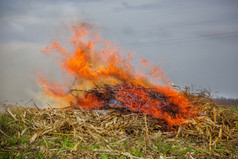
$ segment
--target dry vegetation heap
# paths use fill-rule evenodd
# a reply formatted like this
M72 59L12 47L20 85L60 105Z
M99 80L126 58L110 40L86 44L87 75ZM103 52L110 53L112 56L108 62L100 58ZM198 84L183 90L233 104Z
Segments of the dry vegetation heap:
M161 126L152 118L140 113L123 113L116 110L99 111L93 110L88 110L68 108L62 110L54 108L39 109L38 107L32 108L5 105L5 111L1 113L0 137L1 136L0 144L2 155L13 154L13 156L22 155L25 157L27 152L36 151L42 152L44 157L69 157L73 158L82 157L94 157L96 158L105 156L109 157L121 156L127 158L155 158L160 156L190 157L237 157L238 141L238 113L231 111L218 109L213 101L202 93L198 94L192 94L186 90L182 92L191 102L202 110L202 115L193 119L184 122L178 126L171 132L163 132ZM20 138L26 135L26 141L23 142L19 141L14 144L8 143L14 138ZM65 137L68 143L69 139L73 144L63 149L62 144L64 145ZM26 149L26 143L31 144L30 148ZM57 142L60 135L62 141ZM33 158L36 156L28 156L28 158ZM131 150L134 145L135 149ZM183 139L187 139L185 143ZM12 150L13 146L15 151ZM172 147L167 147L169 145Z

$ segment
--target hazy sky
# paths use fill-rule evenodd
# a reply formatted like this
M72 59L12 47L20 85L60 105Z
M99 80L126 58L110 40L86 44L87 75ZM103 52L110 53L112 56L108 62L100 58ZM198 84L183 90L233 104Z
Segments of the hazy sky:
M56 31L62 29L72 21L87 21L93 23L101 28L103 38L107 40L119 43L121 47L136 52L138 56L143 56L150 60L155 64L161 63L170 80L176 84L182 86L189 86L193 84L198 87L209 88L214 91L219 91L216 95L230 97L238 97L238 0L232 0L137 0L76 0L72 1L54 0L35 0L0 0L0 97L1 101L9 99L12 100L27 100L33 98L38 89L35 82L36 78L34 71L39 68L43 70L47 73L54 77L54 70L57 68L48 57L44 56L39 50L45 47L52 39L56 38Z

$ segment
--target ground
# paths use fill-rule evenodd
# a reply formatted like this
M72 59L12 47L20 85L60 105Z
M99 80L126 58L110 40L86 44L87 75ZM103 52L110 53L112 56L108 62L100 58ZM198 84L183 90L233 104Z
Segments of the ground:
M238 156L237 147L237 137L226 141L220 140L215 141L216 137L212 138L213 145L209 143L206 137L196 136L192 136L186 133L185 128L168 132L164 132L158 129L154 129L153 122L143 116L138 116L138 114L129 115L122 115L114 112L107 114L97 116L97 113L91 111L75 110L59 110L50 108L42 110L38 108L34 108L7 106L6 111L0 114L0 158L99 158L103 159L110 158L235 158ZM237 107L227 107L233 111L237 111ZM227 110L227 108L220 107L219 110ZM237 133L236 127L234 132Z

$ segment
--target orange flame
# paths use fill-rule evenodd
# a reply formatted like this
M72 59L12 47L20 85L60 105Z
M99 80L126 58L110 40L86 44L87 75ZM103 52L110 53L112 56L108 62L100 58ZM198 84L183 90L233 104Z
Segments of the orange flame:
M40 77L39 81L46 95L49 96L58 102L63 101L68 103L64 106L72 105L76 105L86 109L103 106L103 101L100 101L94 96L92 94L86 97L83 91L77 91L80 90L86 90L95 87L95 83L102 83L112 85L117 85L118 92L117 93L117 100L124 104L129 110L134 111L138 110L151 115L156 118L165 120L171 126L176 125L188 119L188 116L195 113L188 110L189 106L188 100L178 92L167 85L165 87L157 82L162 80L163 84L168 84L169 82L164 73L159 66L154 66L144 58L141 58L141 62L147 69L148 73L137 73L134 67L131 63L132 57L132 53L122 54L118 46L108 41L103 40L99 35L99 33L94 26L88 23L82 22L83 23L73 24L71 28L72 34L69 40L74 50L70 51L67 48L56 41L52 42L42 51L49 56L56 52L61 57L58 61L61 68L67 75L75 77L75 81L73 85L67 89L63 89L67 85L60 83L57 84L48 82L45 78ZM166 108L161 106L163 101L154 100L148 97L144 88L152 88L161 94L167 97L168 102L175 104L174 109L172 105L173 111L180 111L179 115L171 115L165 110ZM127 83L127 87L121 89L119 84L123 83ZM135 96L137 101L131 98L131 93ZM156 81L153 83L148 80ZM76 93L71 90L77 90ZM142 103L139 106L138 103Z

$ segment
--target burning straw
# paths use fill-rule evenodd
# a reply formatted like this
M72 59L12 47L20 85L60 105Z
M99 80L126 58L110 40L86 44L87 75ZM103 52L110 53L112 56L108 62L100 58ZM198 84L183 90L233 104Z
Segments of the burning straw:
M156 120L161 127L165 130L172 130L179 124L189 119L199 115L199 110L189 103L184 96L169 85L169 81L160 67L151 65L145 58L141 58L141 65L145 67L144 69L146 73L139 73L131 63L132 58L132 54L122 55L121 51L118 46L108 41L103 40L99 35L97 30L93 25L86 23L80 23L72 26L71 28L72 34L69 41L73 49L71 52L63 45L56 41L49 44L43 51L47 55L55 58L54 53L57 53L57 60L63 72L75 79L72 85L64 83L49 82L43 75L39 78L39 82L43 89L45 95L62 107L68 107L88 110L101 109L116 109L126 113L143 113Z
M153 88L147 88L140 85L136 85L127 83L111 85L105 85L101 87L95 84L96 87L85 92L85 94L83 98L74 95L77 100L77 104L70 107L70 108L79 109L81 108L106 110L111 109L116 110L122 113L128 114L133 112L134 113L146 114L149 117L153 119L160 125L163 130L173 130L173 128L184 121L199 115L199 110L194 107L188 103L181 93L177 93L176 91L169 88L165 89ZM71 94L74 91L80 91L75 89L70 91Z

